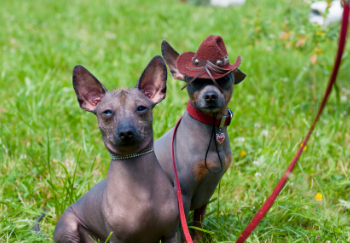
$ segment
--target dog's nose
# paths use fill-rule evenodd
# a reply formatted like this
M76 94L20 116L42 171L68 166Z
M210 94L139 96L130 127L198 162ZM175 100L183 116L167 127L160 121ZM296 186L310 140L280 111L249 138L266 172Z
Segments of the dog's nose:
M134 134L134 129L131 127L124 127L120 129L119 130L119 135L120 139L125 140L133 138Z
M210 91L208 92L206 92L204 96L205 100L205 101L209 102L213 102L217 100L218 98L218 96L216 92Z

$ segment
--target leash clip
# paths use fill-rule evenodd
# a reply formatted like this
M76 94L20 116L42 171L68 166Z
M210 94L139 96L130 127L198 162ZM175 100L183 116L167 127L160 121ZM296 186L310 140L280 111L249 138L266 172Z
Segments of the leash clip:
M229 117L229 121L227 125L228 126L230 125L233 115L233 113L229 108L228 111L229 114L225 116L222 116L219 127L220 130L223 126L224 128L225 123L227 118Z
M229 123L226 125L229 126L231 122L233 117L233 113L231 109L228 108L228 110L230 118ZM349 1L350 1L350 0L349 0Z

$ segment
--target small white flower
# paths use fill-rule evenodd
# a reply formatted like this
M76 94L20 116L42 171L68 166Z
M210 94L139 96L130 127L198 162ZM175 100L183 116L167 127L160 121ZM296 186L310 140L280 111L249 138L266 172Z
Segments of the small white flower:
M269 47L266 47L265 51L267 52L271 52L272 50L272 48L268 46Z
M256 177L260 177L261 175L261 173L257 172L255 174Z
M261 134L266 137L268 136L268 130L264 129L265 130L262 130Z
M253 164L259 166L260 164L260 162L258 161L253 161Z
M245 138L243 137L239 137L235 138L235 141L238 142L244 142L245 140Z
M342 102L346 102L347 101L347 97L345 96L341 96L341 100Z
M260 128L261 126L261 124L259 123L255 123L254 126L256 128Z
M292 182L291 181L290 186L294 186L294 183Z
M21 156L20 154L20 159L24 159L28 157L27 156L26 154L22 154Z

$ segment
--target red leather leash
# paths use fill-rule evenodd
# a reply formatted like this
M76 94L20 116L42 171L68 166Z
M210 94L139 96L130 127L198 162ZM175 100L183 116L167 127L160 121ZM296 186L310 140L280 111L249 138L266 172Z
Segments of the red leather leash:
M176 187L178 200L179 212L180 216L180 220L183 232L187 243L193 243L193 242L188 229L186 218L184 211L182 196L181 189L177 172L175 159L174 146L175 137L176 131L182 119L182 117L181 117L176 124L173 131L171 146L172 160L175 177L176 183Z
M275 188L270 196L262 207L259 211L254 217L249 224L244 230L236 242L237 243L243 243L259 223L268 211L283 188L287 180L289 175L293 170L298 160L304 149L310 136L313 131L316 124L319 118L323 111L327 101L332 89L333 84L335 83L337 74L339 69L345 45L346 41L347 31L348 30L350 1L348 0L344 0L344 9L340 34L339 45L333 71L331 76L326 90L322 101L317 114L302 144L294 158L282 177Z

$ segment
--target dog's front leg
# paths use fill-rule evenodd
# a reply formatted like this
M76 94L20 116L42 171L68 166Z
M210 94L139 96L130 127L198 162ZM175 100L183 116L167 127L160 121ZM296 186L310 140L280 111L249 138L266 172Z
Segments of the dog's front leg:
M164 238L164 243L180 243L181 241L181 233L177 231L177 232L174 233L174 234L167 238Z
M70 206L62 215L59 220L55 229L54 236L54 241L57 243L79 243L83 241L80 234L79 229L80 227L81 229L80 221L76 216Z
M204 220L205 211L206 211L207 204L206 204L201 207L195 210L194 209L193 222L193 226L198 228L202 228L202 224ZM199 242L203 240L202 231L198 230L192 230L193 240L195 242Z

